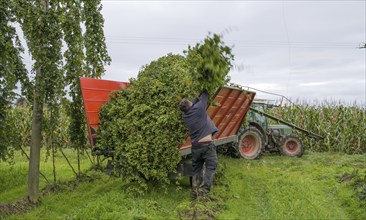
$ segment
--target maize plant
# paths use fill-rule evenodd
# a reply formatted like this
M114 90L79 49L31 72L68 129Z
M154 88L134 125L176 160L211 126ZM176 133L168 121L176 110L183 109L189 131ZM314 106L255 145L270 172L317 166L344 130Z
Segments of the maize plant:
M269 111L274 115L299 126L307 130L323 135L325 139L321 141L316 141L306 137L304 134L299 134L305 142L305 145L308 149L319 152L343 152L349 154L358 154L366 152L366 114L365 110L357 106L347 106L337 103L324 102L322 104L315 106L304 103L294 106L288 106L272 109Z
M13 157L14 155L14 151L20 147L20 140L17 138L21 135L19 135L19 131L16 127L16 125L15 121L18 117L14 117L17 115L15 110L11 108L7 108L4 112L4 116L0 118L0 161L8 161L12 162Z
M22 106L15 106L11 107L6 110L6 117L1 119L0 128L0 160L12 159L14 150L17 150L21 148L26 148L30 146L31 136L31 131L32 113L30 105L24 105ZM70 147L70 136L68 132L70 120L63 105L60 105L58 118L51 119L50 111L47 109L44 110L45 113L44 130L42 134L42 147L50 148L51 144L55 145L57 147L64 147L62 148ZM54 130L49 128L54 127Z

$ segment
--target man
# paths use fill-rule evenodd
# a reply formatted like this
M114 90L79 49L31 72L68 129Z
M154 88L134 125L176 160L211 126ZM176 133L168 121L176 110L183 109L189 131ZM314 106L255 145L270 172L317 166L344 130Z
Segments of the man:
M205 91L201 93L200 97L195 99L193 103L185 98L179 103L179 107L182 112L183 121L188 129L191 140L192 148L191 147L192 155L193 174L192 183L192 198L195 198L201 195L207 197L212 185L218 161L216 150L212 137L218 130L207 114L206 110L208 103L208 93ZM205 171L203 176L203 168L205 165Z

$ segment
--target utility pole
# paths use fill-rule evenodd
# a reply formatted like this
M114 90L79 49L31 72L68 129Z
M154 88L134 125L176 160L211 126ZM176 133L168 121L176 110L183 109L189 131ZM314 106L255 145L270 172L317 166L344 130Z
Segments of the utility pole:
M365 98L364 102L365 100L364 106L365 104L365 112L366 110L366 50L365 51ZM366 42L365 44L365 42L361 42L359 45L358 49L366 49Z

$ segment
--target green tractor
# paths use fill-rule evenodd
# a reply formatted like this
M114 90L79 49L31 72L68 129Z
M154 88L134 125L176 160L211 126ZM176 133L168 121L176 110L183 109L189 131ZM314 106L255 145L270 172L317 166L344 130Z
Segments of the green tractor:
M238 142L235 148L237 149L238 155L246 159L258 159L262 152L279 153L292 157L301 157L304 152L304 146L300 137L295 134L294 129L306 133L308 136L320 139L324 138L321 136L313 133L290 123L284 121L266 113L265 114L266 108L271 108L275 105L269 104L267 100L254 100L246 116L246 119L249 125L246 128L242 129L238 136ZM273 120L281 124L270 124L269 119Z

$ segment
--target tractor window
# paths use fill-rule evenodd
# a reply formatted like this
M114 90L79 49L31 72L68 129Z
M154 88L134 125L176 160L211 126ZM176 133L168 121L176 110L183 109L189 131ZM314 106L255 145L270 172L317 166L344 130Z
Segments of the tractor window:
M263 115L260 114L253 111L248 111L249 121L258 123L259 124L264 128L267 128L267 118ZM264 112L265 110L263 105L262 104L258 104L254 103L253 102L252 107L260 111Z

